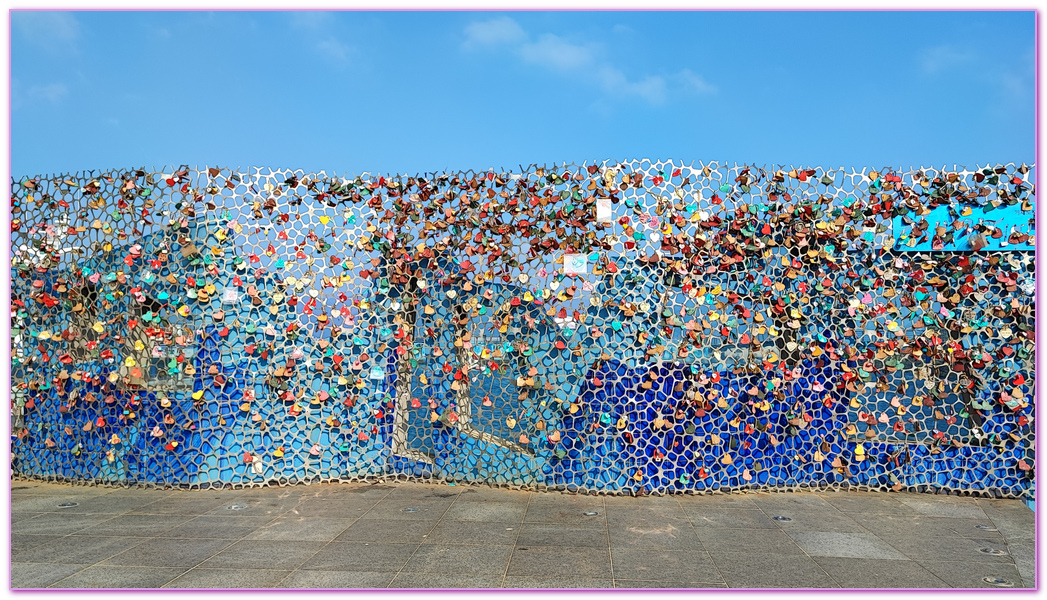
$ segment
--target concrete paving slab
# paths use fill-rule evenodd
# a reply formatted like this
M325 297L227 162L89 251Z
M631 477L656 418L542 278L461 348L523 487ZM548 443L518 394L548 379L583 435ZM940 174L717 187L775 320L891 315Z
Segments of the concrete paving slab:
M460 496L448 509L443 516L444 520L464 521L511 522L521 523L528 505L521 503L499 502L463 501Z
M910 558L921 563L928 561L943 562L961 561L978 566L982 563L1013 563L1013 559L1008 553L1008 547L1004 544L995 544L982 540L957 537L945 537L937 536L925 538L924 537L900 536L879 536L890 545Z
M243 538L249 540L282 540L305 541L332 541L354 523L357 519L335 519L319 517L285 516L277 517L268 523L255 529Z
M157 534L157 538L172 538L191 539L208 538L234 540L238 540L248 535L257 529L275 520L267 516L243 517L237 517L235 520L221 516L199 516L191 519L161 533Z
M607 589L615 587L609 577L605 579L579 578L555 578L509 575L504 578L503 588L559 589Z
M299 570L293 572L280 582L278 587L285 588L312 589L356 589L383 588L387 587L395 576L395 572L338 571L305 570Z
M476 502L503 502L527 504L533 494L532 492L522 491L516 491L496 488L482 487L464 487L461 491L458 497L458 501Z
M785 556L765 555L757 557L734 553L729 554L711 554L713 561L729 587L734 588L835 588L839 586L817 562L806 556Z
M703 551L704 548L689 520L681 519L658 519L634 522L626 521L611 521L608 525L610 548L644 548L670 550L684 550Z
M408 573L437 573L447 575L475 575L496 576L500 579L505 573L513 547L509 545L462 546L446 544L422 544L400 571Z
M167 539L153 538L145 541L121 553L109 558L100 564L108 565L154 567L193 567L210 558L233 543L231 540L215 539Z
M959 518L966 519L983 519L987 518L981 507L974 498L962 498L950 496L932 497L914 494L910 495L899 495L898 500L918 513L930 516Z
M717 584L726 583L708 552L692 550L655 550L644 548L612 548L611 557L615 581L624 580L659 581L694 581Z
M610 556L609 550L605 548L575 547L567 546L525 546L517 545L513 551L506 575L552 578L567 578L612 579Z
M48 586L50 588L160 588L188 570L183 568L128 567L108 565L106 566L93 566L77 572Z
M1014 564L1002 563L985 563L975 566L968 562L930 561L920 561L921 566L934 574L945 582L948 586L959 588L988 588L1005 589L1010 587L1019 588L1032 586L1024 582ZM1001 585L985 582L986 577L1003 579L1006 583Z
M439 521L434 519L429 521L413 520L407 521L392 519L358 519L334 539L339 542L359 542L403 544L408 543L416 544L423 542Z
M775 523L763 510L738 509L706 508L700 505L684 506L684 513L688 515L695 527L735 529L778 529Z
M76 532L86 536L119 536L150 537L159 535L186 523L193 518L185 515L174 516L129 514L110 516L106 520L91 527Z
M787 533L809 556L901 560L909 559L885 542L874 535L865 533L853 533L798 531Z
M939 588L946 587L945 582L917 563L907 560L884 560L865 558L849 558L814 556L814 560L841 586L847 588Z
M680 495L677 499L682 508L691 505L695 505L700 506L706 509L735 509L758 510L759 506L753 501L750 494L737 493L725 494L687 495Z
M219 569L197 568L188 571L162 587L167 588L225 589L246 588L270 588L278 585L292 572L287 570L252 569Z
M760 556L765 554L786 555L804 555L804 552L788 534L779 530L760 530L696 527L695 531L703 545L704 549L712 553L723 554L738 553L753 556Z
M89 564L62 564L46 563L12 562L11 567L11 589L25 589L44 588L92 565Z
M422 540L424 544L477 545L514 545L522 528L522 524L518 522L457 521L449 520L445 518Z
M344 542L330 542L300 567L301 570L340 571L397 572L401 570L418 548L418 544L400 544Z
M463 589L496 588L501 586L503 575L464 575L400 572L388 586L389 588L418 589Z
M11 532L38 535L67 535L93 527L112 519L115 515L88 515L68 513L43 513L31 519L21 520L12 524Z
M12 562L64 564L83 564L92 565L105 560L143 542L147 538L120 537L73 536L62 536L12 556Z
M242 540L236 542L201 564L201 568L238 569L261 569L294 570L311 558L325 546L325 542L250 540Z
M565 505L559 505L551 503L544 503L538 504L533 502L528 505L523 521L531 523L542 523L585 526L595 526L599 525L606 526L606 509L600 504L587 504L572 503ZM585 513L596 513L595 515Z
M725 583L721 584L702 582L662 581L648 581L626 580L616 579L615 584L615 588L622 589L694 589L725 588L729 587Z
M608 531L606 525L601 523L589 525L567 525L544 523L524 523L519 526L519 535L515 541L516 545L527 547L534 546L561 546L601 548L605 549L609 547Z

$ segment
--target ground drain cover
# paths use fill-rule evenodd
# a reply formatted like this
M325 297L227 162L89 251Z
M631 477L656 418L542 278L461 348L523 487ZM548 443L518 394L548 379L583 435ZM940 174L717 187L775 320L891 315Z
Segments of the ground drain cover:
M994 527L987 525L977 524L979 525L975 525L975 528L980 530L991 531L998 531L998 529Z
M408 507L403 509L403 512L411 513L420 511L419 510L419 508L415 507Z
M78 506L78 502L65 502L58 504L58 508L68 508Z
M246 508L246 506L237 504L236 505L232 505L227 507L228 510L242 510Z
M783 522L788 522L793 520L790 517L778 515L772 517L773 520Z
M599 511L587 511L582 514L585 516L595 516L599 515Z
M982 548L978 551L984 554L996 556L1002 556L1008 554L1003 550L988 547Z
M988 576L983 578L983 581L990 584L1002 587L1013 587L1013 583L999 577Z

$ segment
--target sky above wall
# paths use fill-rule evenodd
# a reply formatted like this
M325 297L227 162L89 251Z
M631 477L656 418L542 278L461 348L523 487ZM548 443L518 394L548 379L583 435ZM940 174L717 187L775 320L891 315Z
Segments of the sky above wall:
M1035 14L1030 12L34 12L11 12L11 168L17 176L111 168L176 166L283 167L342 174L432 172L645 157L765 164L892 167L1033 163L1035 156Z

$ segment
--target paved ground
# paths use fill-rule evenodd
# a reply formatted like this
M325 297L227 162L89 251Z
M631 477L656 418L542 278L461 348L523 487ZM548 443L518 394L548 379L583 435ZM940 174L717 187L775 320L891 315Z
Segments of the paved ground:
M919 494L841 492L807 493L759 493L634 498L589 496L414 483L309 485L266 489L190 491L109 488L12 481L12 588L244 588L520 587L525 588L780 587L1034 587L1034 513L1017 501ZM1007 582L999 586L984 582L986 576Z

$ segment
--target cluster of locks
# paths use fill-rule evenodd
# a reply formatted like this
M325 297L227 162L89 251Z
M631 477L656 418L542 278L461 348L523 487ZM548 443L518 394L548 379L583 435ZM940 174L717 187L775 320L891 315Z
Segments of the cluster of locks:
M616 493L815 486L968 490L1007 496L1030 495L1034 462L1033 169L1025 165L945 170L798 169L634 161L478 172L346 177L270 169L128 170L12 180L12 444L14 473L37 478L192 486L247 485L393 477Z

